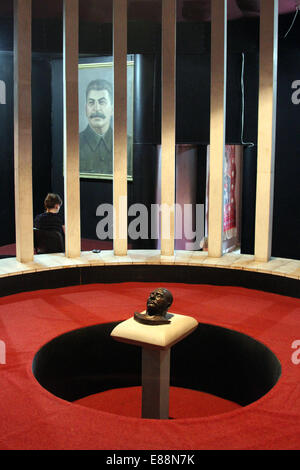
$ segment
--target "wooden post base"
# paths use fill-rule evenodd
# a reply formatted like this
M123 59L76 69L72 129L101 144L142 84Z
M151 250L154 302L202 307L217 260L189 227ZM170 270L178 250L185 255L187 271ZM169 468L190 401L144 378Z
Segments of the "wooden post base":
M170 366L170 349L164 350L158 350L143 348L142 351L142 418L157 419L169 419L169 388Z
M111 333L111 335L115 340L140 346L142 349L142 418L155 419L169 419L169 393L170 371L170 355L171 347L191 333L197 328L198 323L194 318L177 314L167 314L171 320L169 324L156 325L142 324L135 320L133 317L117 325Z

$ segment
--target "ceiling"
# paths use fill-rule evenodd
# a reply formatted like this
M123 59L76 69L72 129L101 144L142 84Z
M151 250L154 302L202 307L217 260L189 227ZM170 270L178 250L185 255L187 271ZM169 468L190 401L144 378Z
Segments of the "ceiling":
M112 21L112 0L79 0L80 12L80 17L81 21L106 23ZM202 22L210 20L210 0L177 0L177 17L178 21L198 21ZM128 0L128 17L130 21L142 20L161 21L161 4L162 0ZM38 19L52 19L61 18L63 0L32 0L32 10L33 18ZM244 17L254 17L259 15L260 0L228 0L228 18L232 20ZM296 7L300 5L300 0L279 0L279 14L286 14L296 12ZM0 0L0 17L12 17L13 13L13 0Z

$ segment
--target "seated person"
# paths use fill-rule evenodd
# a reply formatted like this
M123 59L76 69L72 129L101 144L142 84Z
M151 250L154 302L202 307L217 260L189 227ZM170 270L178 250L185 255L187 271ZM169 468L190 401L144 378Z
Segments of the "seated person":
M49 193L46 197L44 201L45 212L40 214L35 217L34 222L34 227L41 230L53 231L57 231L61 233L64 240L65 229L62 218L58 213L62 204L62 200L58 194Z

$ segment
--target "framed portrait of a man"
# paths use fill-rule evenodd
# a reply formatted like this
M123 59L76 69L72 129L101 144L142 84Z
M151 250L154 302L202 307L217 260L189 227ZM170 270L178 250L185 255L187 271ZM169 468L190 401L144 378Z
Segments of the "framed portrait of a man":
M78 88L79 90L79 147L80 169L80 178L86 178L113 179L113 122L114 102L113 89L113 61L103 61L103 62L79 64ZM132 180L132 157L133 147L132 143L133 127L133 96L134 60L127 60L127 176L128 180Z

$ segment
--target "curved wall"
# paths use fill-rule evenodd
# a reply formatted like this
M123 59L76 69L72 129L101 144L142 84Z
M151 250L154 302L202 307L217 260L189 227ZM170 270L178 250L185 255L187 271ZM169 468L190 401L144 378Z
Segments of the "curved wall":
M117 259L115 263L105 265L75 266L60 266L58 270L53 267L39 271L4 276L0 277L0 296L9 295L20 292L63 287L74 285L97 283L142 282L177 282L197 284L205 284L242 287L269 292L300 298L299 279L293 278L283 275L277 275L249 270L215 267L166 264L118 264Z

